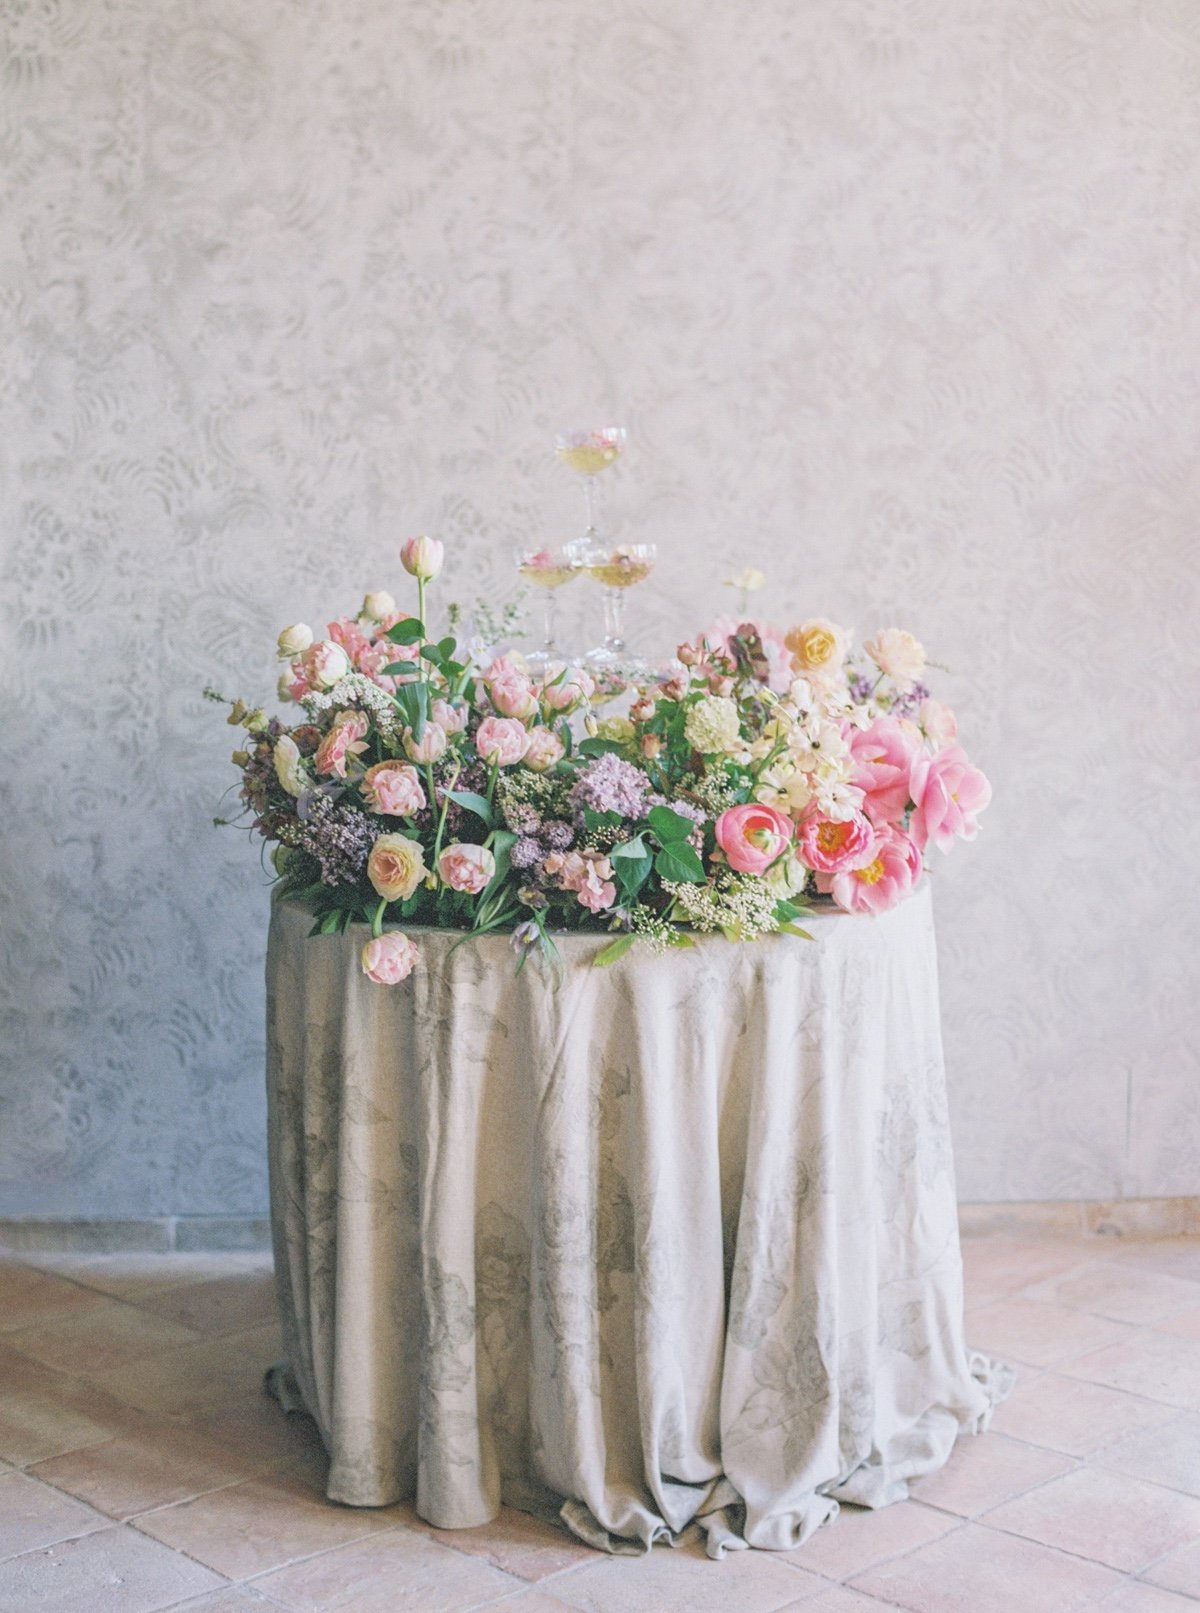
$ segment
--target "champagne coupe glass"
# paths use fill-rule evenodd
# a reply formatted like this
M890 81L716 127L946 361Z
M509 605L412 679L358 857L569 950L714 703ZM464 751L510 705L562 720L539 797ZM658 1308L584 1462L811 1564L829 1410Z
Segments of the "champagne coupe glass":
M584 661L589 670L630 680L646 675L650 669L647 661L628 652L624 637L624 613L626 590L649 577L655 565L656 547L653 543L621 544L610 551L596 544L584 558L583 565L591 577L601 584L604 598L605 632L603 645L588 654Z
M625 446L626 430L618 425L582 430L573 430L559 434L555 440L555 450L560 460L582 477L586 509L586 530L576 546L580 551L592 548L599 542L594 513L594 477L617 462Z
M582 569L577 559L565 548L559 549L520 547L512 552L520 580L539 588L543 594L544 641L541 649L524 657L531 667L544 670L561 660L556 641L555 624L558 590L579 575Z

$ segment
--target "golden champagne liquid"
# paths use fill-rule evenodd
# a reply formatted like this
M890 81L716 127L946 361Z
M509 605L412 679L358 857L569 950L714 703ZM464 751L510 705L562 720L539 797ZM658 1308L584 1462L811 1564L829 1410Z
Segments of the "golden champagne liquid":
M563 463L580 474L595 475L614 463L619 456L620 450L616 445L589 442L576 445L558 448L556 452Z
M576 574L575 568L566 566L539 566L525 564L518 566L518 575L523 581L545 589L555 589L571 581Z
M617 588L628 588L648 577L653 569L653 562L649 560L628 558L623 560L613 560L587 566L589 575L606 587Z

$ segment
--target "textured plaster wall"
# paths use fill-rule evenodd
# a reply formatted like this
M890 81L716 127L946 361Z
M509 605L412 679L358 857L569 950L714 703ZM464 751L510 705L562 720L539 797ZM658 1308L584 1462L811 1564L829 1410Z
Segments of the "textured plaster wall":
M909 624L951 670L938 680L997 791L982 840L937 873L946 1038L964 1199L1200 1194L1200 1083L1197 1079L1197 508L1200 503L1200 9L1193 0L658 0L435 0L12 0L0 6L0 479L4 538L0 1214L254 1213L264 1206L261 973L267 895L250 846L209 826L226 780L230 735L199 689L267 692L277 627L354 606L366 586L400 588L397 540L426 529L449 543L448 595L506 591L512 542L573 535L579 496L548 451L555 427L617 418L632 434L605 506L620 535L659 543L662 570L632 610L642 642L665 647L730 600L719 580L747 561L767 570L777 616L825 612L859 629Z

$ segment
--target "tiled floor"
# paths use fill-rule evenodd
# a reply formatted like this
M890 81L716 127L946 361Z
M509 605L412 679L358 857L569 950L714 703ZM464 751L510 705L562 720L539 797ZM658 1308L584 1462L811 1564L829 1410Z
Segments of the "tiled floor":
M744 1552L710 1563L694 1541L637 1558L607 1558L552 1527L508 1511L489 1529L439 1534L403 1505L373 1512L334 1506L323 1498L324 1457L310 1421L285 1415L260 1392L261 1370L279 1351L267 1260L249 1255L0 1256L0 1613L131 1613L341 1609L348 1613L461 1613L486 1606L521 1613L875 1613L893 1607L916 1613L1186 1613L1200 1606L1200 1239L987 1239L967 1243L969 1341L1019 1364L1019 1385L986 1436L961 1442L945 1471L917 1486L913 1499L876 1514L849 1508L795 1553Z

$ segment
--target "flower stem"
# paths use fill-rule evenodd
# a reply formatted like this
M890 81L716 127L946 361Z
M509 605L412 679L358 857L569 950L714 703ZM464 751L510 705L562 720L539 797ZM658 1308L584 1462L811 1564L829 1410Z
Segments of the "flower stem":
M372 934L376 939L382 935L382 926L384 914L388 905L388 900L385 898L380 901L372 922Z

